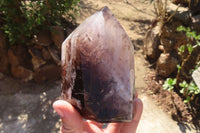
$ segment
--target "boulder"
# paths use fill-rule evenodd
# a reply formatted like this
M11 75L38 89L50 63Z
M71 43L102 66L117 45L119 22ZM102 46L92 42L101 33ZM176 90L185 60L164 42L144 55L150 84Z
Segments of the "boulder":
M176 5L170 2L168 2L167 9L167 13L168 11L169 15L173 15L173 16L172 18L177 21L179 21L187 25L187 23L188 25L191 19L192 14L189 10L188 8L184 7L179 7Z
M0 72L0 80L4 79L4 74Z
M18 58L17 55L16 56L12 49L9 49L8 52L8 56L9 62L11 65L12 66L18 66L20 63Z
M200 31L200 25L199 27L200 23L200 15L196 15L191 18L192 19L191 26L194 30L195 28L195 31Z
M61 45L64 40L65 40L64 29L63 27L59 26L54 26L53 28L52 26L51 36L54 43L59 49L61 49Z
M32 60L33 69L35 70L41 66L45 64L46 64L46 62L43 58L42 55L42 51L34 48L32 48L28 50L32 57L31 61Z
M0 31L0 72L8 74L9 72L9 63L7 54L7 50L6 41L4 35L2 31Z
M162 77L167 77L171 74L177 70L178 60L174 57L172 56L168 53L162 53L159 58L156 65L156 69L157 75L164 76Z
M33 72L32 71L28 69L23 67L24 66L17 65L19 66L13 66L11 67L11 71L12 75L16 78L23 79L21 80L27 81L32 80L33 76Z
M157 59L159 56L160 52L158 48L159 44L160 44L160 40L159 37L161 29L161 25L159 24L158 24L154 27L150 28L147 32L145 36L144 43L144 51L143 49L146 58Z
M72 28L67 27L65 29L65 35L68 36L74 31L71 29Z
M27 46L21 45L14 45L16 46L12 46L10 49L9 47L8 54L9 61L12 66L16 66L20 65L26 68L31 69L32 69L31 56L28 51L26 47Z
M47 64L41 67L36 70L35 69L34 76L34 80L38 82L40 82L48 80L56 80L60 79L61 75L61 68L58 66L53 64L47 65Z
M192 74L192 77L199 89L200 89L200 66L199 68L195 70Z
M59 49L58 51L58 47L57 49L54 45L51 46L50 47L49 45L48 50L51 56L55 63L59 66L61 65L60 54Z
M43 57L45 61L50 61L52 58L48 50L49 49L43 48L42 51L42 57Z
M42 31L37 35L34 37L34 41L36 45L37 44L41 46L48 46L53 43L53 41L51 37L51 33L50 32L46 30L47 31Z

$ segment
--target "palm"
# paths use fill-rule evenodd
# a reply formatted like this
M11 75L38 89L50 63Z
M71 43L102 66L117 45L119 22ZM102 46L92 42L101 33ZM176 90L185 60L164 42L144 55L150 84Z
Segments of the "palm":
M134 113L135 115L133 120L131 121L133 122L125 123L111 123L104 129L102 129L103 124L88 120L87 121L83 121L83 119L73 106L69 103L65 101L61 100L56 101L53 105L53 106L57 113L61 116L62 122L62 124L61 133L133 133L136 131L138 123L139 123L140 117L142 113L143 105L142 107L142 103L139 98L135 98L134 103Z

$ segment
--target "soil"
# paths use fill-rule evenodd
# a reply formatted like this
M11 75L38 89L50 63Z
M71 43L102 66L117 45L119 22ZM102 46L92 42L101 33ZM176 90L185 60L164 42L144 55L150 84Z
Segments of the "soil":
M161 107L164 111L171 115L172 119L173 119L179 122L183 122L192 123L198 128L200 127L200 123L199 106L192 103L188 104L184 103L184 98L180 95L177 93L173 91L163 90L162 86L165 80L164 78L157 76L155 70L151 69L151 72L148 73L146 77L146 81L148 85L149 86L145 88L145 93L156 101L157 105Z

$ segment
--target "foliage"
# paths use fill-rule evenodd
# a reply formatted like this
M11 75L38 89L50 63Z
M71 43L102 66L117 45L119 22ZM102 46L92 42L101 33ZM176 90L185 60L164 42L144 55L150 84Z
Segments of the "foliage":
M81 0L64 0L60 1L56 0L1 0L0 3L0 19L1 27L5 32L8 38L11 45L18 43L25 43L28 39L32 38L34 34L38 34L39 30L46 29L50 29L48 28L52 25L60 25L61 23L62 17L63 15L68 16L69 21L75 17L72 14L73 11L77 11L78 7L78 2Z
M180 90L180 94L181 92L186 98L187 99L183 101L186 103L189 103L191 99L192 100L193 100L195 95L199 94L200 92L200 90L194 82L195 81L191 81L189 84L185 81L184 81L180 83L179 82L179 86L183 89Z
M176 84L176 79L168 78L167 78L163 85L163 89L165 90L169 90L170 91L174 89L174 85Z
M181 81L180 78L181 72L184 73L183 71L185 70L186 63L194 53L192 52L199 47L200 47L200 33L199 35L194 31L193 31L188 27L179 26L177 29L177 31L181 32L185 32L188 42L193 42L195 43L190 43L183 45L181 45L178 49L178 54L180 55L181 59L181 64L179 65L177 65L178 70L177 73L176 78L173 79L168 77L163 85L163 89L171 90L175 88L180 88L180 92L185 98L184 102L187 103L188 103L193 100L194 100L195 95L199 94L200 92L200 88L198 88L194 81L190 78L190 82L188 84L185 80ZM200 66L200 59L197 59L195 63L195 66L192 67L194 68L190 70L190 77L191 77L192 72ZM197 51L198 52L198 56L200 57L200 53Z

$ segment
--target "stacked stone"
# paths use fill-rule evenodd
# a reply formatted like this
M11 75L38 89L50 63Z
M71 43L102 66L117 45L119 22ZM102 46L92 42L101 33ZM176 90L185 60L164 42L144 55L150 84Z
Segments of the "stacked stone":
M11 75L16 78L21 79L25 81L33 80L37 81L54 80L60 79L61 71L61 63L60 59L61 45L65 38L70 34L72 30L69 29L67 30L60 26L54 26L51 31L42 31L38 33L40 34L35 35L33 39L28 42L24 45L14 45L10 47L9 48L5 36L1 30L0 33L0 75Z

